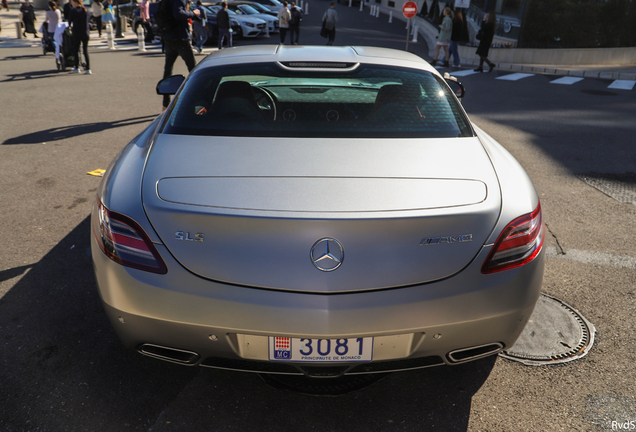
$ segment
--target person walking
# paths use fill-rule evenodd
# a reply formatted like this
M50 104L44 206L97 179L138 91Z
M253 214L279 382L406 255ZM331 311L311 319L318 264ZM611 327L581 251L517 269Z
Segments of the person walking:
M112 0L107 0L103 3L102 18L102 22L106 23L107 28L109 32L113 31L114 24L116 20L116 17L113 9Z
M217 14L217 24L219 33L218 38L218 49L221 50L224 44L224 40L227 39L228 41L228 47L233 47L232 38L232 33L230 25L229 15L227 11L228 7L227 2L223 1L221 4L221 9Z
M195 46L200 54L202 53L203 47L208 38L207 29L207 16L204 8L203 8L201 0L197 0L195 9L199 10L200 14L200 21L196 20L193 21L193 29L196 35L196 41Z
M491 11L486 15L485 15L478 33L477 37L480 41L476 54L478 54L480 58L479 67L473 70L476 72L483 72L483 63L486 62L489 66L489 73L497 66L488 59L489 50L493 40L496 29L497 21L495 11Z
M82 0L71 0L72 6L69 13L69 24L72 29L72 40L73 58L74 66L71 71L73 73L79 73L80 64L79 59L79 54L80 44L82 46L86 67L85 74L92 74L88 52L89 30L90 32L89 21L89 15L82 2Z
M451 36L449 47L449 53L453 60L453 67L461 67L461 60L459 55L459 51L458 47L461 42L465 42L468 40L468 36L465 31L466 27L464 22L463 15L461 10L456 10L454 14Z
M291 14L288 8L288 2L283 0L283 5L278 14L279 22L280 44L284 44L287 32L289 28L289 23L291 19Z
M444 67L448 67L450 57L449 48L453 27L453 12L449 7L445 7L443 11L443 18L438 37L438 40L436 44L434 58L431 64L435 67L441 49L443 49L445 54L445 60L443 64Z
M150 10L149 8L150 4L150 0L143 0L139 5L140 11L140 15L141 23L138 25L143 27L145 38L144 36L144 41L148 43L152 41L154 37L152 34L152 29L150 23Z
M290 37L290 41L292 45L298 45L300 28L300 23L302 20L302 14L296 6L295 2L292 2L290 11L291 17L289 24Z
M327 45L332 45L335 39L336 29L336 24L338 21L338 15L335 9L336 4L332 0L328 9L324 14L322 19L323 27L327 33L328 39Z
M163 37L165 56L164 72L163 77L164 79L172 76L174 63L179 56L183 59L190 72L195 66L195 60L191 44L191 35L189 27L189 20L191 19L196 21L200 20L200 11L197 9L189 12L186 0L167 0L170 6L170 10L174 19L174 28L164 32ZM163 109L165 110L170 103L170 95L164 95L163 100Z
M24 0L24 2L20 9L21 14L21 18L24 26L23 35L25 38L27 33L33 33L35 38L39 37L35 28L35 23L36 19L33 6L30 4L29 0Z
M45 17L45 23L47 23L47 34L48 38L52 41L55 48L57 47L57 43L54 39L55 32L57 28L58 23L62 22L61 12L57 9L57 5L54 0L50 0L48 3L49 8L46 12Z
M103 6L102 8L101 0L94 0L91 4L91 12L95 22L99 37L100 39L102 36L102 12Z

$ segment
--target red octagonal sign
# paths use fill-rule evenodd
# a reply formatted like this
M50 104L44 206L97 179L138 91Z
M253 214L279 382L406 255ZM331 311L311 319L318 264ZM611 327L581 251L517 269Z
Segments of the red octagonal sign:
M417 13L417 7L416 3L412 1L409 1L404 4L403 9L403 14L406 18L410 18L414 17Z

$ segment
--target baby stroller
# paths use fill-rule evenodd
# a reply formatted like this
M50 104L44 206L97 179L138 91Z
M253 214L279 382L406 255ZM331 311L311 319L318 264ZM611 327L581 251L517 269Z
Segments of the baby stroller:
M74 59L73 46L72 29L68 26L64 31L62 37L62 45L60 48L60 54L59 59L56 60L58 71L65 71L67 67L75 65ZM81 50L78 50L78 55L80 58L78 63L82 68L86 69L86 64L82 60Z
M43 51L43 55L45 55L49 52L55 52L55 48L53 39L49 36L48 27L48 23L46 22L42 24L41 30L42 34L41 42Z

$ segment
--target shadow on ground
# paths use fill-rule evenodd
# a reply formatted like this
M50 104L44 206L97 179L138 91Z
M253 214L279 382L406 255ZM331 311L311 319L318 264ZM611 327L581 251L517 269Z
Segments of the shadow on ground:
M27 144L40 144L44 142L52 142L59 141L88 134L97 133L114 128L130 126L132 125L146 123L156 118L156 114L108 122L95 122L78 125L58 127L30 133L20 136L11 138L1 143L4 145Z

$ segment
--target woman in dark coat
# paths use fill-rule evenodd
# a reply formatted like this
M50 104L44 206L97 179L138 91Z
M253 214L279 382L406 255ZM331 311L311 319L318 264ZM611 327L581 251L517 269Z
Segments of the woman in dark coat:
M29 2L29 0L25 0L23 5L21 6L20 11L22 15L22 22L24 23L24 27L23 36L26 37L26 33L33 33L35 38L39 37L35 28L35 24L34 23L36 19L33 6Z
M497 66L487 58L488 56L489 50L493 40L497 24L496 14L493 10L485 16L478 34L480 37L480 42L476 52L480 57L480 63L478 68L473 71L483 72L483 63L486 62L489 66L489 73Z
M69 24L72 28L72 44L74 60L73 67L71 71L73 73L79 73L80 62L79 61L79 53L80 45L82 45L86 67L85 74L92 74L90 67L90 62L88 52L89 30L89 16L81 0L71 0L72 6L69 15Z

